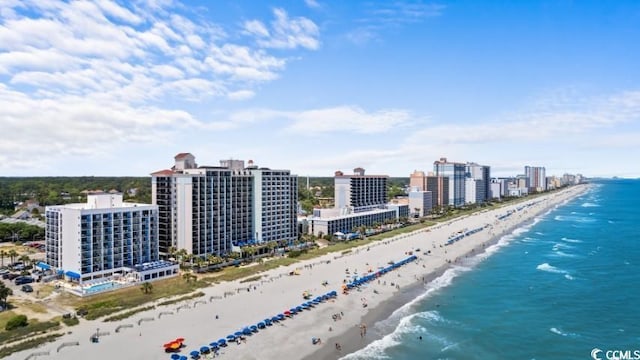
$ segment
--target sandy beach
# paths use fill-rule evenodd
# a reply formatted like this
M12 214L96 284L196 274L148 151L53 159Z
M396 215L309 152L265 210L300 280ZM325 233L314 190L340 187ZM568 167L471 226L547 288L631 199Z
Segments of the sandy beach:
M374 337L366 333L376 320L387 317L389 310L402 305L402 296L430 282L449 267L468 256L477 255L501 237L551 208L568 200L586 190L587 186L577 186L493 210L488 210L358 248L347 254L334 253L286 267L281 267L262 274L262 279L250 283L226 282L201 290L207 295L202 298L141 313L119 322L83 321L58 340L35 349L14 354L7 359L26 359L30 354L48 352L31 359L171 359L164 351L162 345L178 337L184 337L186 346L180 354L187 355L192 351L226 336L305 302L302 295L306 291L316 296L335 290L338 294L337 298L323 302L290 318L255 333L239 344L231 344L221 349L218 357L232 359L337 359L364 346ZM352 280L354 275L362 276L411 256L416 255L417 259L343 295L341 288L344 283ZM101 335L98 343L90 343L90 337L97 332ZM319 344L311 344L314 337L322 340ZM446 245L451 238L457 236L458 240ZM297 269L300 275L288 275ZM340 343L341 351L336 350L336 343ZM474 230L473 234L460 236ZM76 343L80 345L61 346Z

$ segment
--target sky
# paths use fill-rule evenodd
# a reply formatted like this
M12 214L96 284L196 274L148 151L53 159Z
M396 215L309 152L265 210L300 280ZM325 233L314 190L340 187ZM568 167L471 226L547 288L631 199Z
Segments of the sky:
M337 169L350 174L355 167L364 167L367 173L406 177L415 170L432 171L434 161L442 157L454 162L474 162L491 166L492 176L512 176L523 173L525 165L546 167L547 175L581 173L587 176L640 177L640 2L636 1L392 1L328 1L320 0L268 1L145 0L113 1L0 0L0 176L146 176L155 171L172 167L176 153L191 152L199 165L218 165L221 159L253 160L257 166L289 170L301 176L332 176Z

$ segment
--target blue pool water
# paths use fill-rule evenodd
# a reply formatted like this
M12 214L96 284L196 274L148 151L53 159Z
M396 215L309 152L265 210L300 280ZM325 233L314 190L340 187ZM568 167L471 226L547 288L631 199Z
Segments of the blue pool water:
M104 283L93 285L90 287L84 289L85 293L95 293L107 290L113 289L116 285L115 283L111 282L106 282L108 283Z

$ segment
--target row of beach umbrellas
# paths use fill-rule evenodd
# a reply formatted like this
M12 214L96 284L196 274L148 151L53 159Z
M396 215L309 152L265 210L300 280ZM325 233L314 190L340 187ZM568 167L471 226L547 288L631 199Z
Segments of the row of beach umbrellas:
M346 285L347 289L351 289L373 280L379 276L384 274L390 271L400 267L408 263L417 259L417 255L413 255L400 261L392 264L373 273L359 278L351 282Z
M310 300L289 309L272 317L268 317L263 320L256 323L255 325L247 326L237 331L209 344L209 346L201 346L199 350L194 350L189 353L192 359L199 359L202 354L206 354L210 352L215 351L220 348L227 346L227 343L237 341L237 339L243 336L248 336L258 332L260 330L291 317L305 310L307 310L327 300L337 297L337 291L330 291L323 295ZM189 360L186 356L175 353L171 355L171 360Z

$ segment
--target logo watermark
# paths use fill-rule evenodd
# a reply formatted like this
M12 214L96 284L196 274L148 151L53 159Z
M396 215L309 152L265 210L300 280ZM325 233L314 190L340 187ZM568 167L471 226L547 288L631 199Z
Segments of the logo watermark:
M603 350L598 348L594 348L591 352L592 359L597 360L640 360L640 350Z

